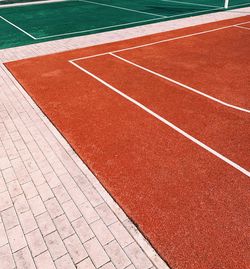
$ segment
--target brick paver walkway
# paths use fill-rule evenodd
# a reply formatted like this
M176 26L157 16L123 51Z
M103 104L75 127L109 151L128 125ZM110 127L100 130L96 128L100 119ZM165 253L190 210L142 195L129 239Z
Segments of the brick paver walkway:
M0 70L0 267L6 269L22 268L55 269L69 269L73 268L86 269L98 268L105 269L131 269L135 268L148 269L158 268L163 269L168 267L161 259L103 187L60 134L3 65L1 63ZM250 12L249 7L229 12L219 13L161 23L89 36L73 38L4 50L0 50L0 62L3 62L62 51L154 33L202 23L242 16Z

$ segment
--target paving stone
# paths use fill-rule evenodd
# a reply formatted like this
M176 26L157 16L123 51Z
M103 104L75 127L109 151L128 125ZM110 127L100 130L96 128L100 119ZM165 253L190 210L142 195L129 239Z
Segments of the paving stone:
M29 210L30 210L29 206L25 197L22 193L21 195L17 196L14 199L13 197L14 206L15 208L17 213L20 214L25 212Z
M23 193L23 191L18 181L19 180L14 180L12 181L7 184L9 192L11 197L14 197L19 195Z
M87 201L87 198L86 197L81 190L77 187L73 188L68 189L68 192L70 195L75 204L79 206L80 205Z
M0 170L3 170L11 167L11 164L9 159L6 155L5 157L0 157Z
M110 262L106 264L99 269L116 269L114 265ZM118 266L118 268L119 268L119 267ZM126 269L127 269L127 268L126 267Z
M45 240L48 247L50 253L53 259L54 260L55 260L67 253L67 251L58 233L56 232L54 232L50 234L46 236L45 235Z
M77 269L96 269L92 262L89 258L88 258L84 260L78 264L77 265Z
M13 228L13 227L18 225L19 224L18 220L14 207L11 207L11 208L4 210L1 215L2 215L3 222L6 230Z
M118 221L117 217L115 215L107 205L107 204L104 203L100 205L95 208L98 214L99 214L106 225L110 225Z
M59 185L60 185L60 181L57 175L52 171L51 171L46 174L44 174L44 176L46 179L46 180L51 188L53 188Z
M69 221L65 215L62 215L54 219L54 222L56 226L57 230L59 233L62 239L66 238L73 234L74 234L74 230L71 225Z
M3 175L4 178L6 183L11 182L13 180L17 179L16 175L13 168L11 167L2 171Z
M54 195L52 191L51 190L51 189L47 183L44 183L44 184L37 186L37 189L43 201L46 201L54 197Z
M56 186L54 189L53 187L53 191L57 199L60 204L65 202L71 200L71 198L66 190L62 185L60 185Z
M15 268L15 264L9 245L5 245L5 246L0 247L0 263L2 268L5 269L5 268L8 269L13 269Z
M22 187L22 188L27 199L33 198L34 197L38 195L37 189L36 188L33 182L31 181L28 182L23 184Z
M23 230L24 232L24 234L28 233L36 229L37 227L37 225L33 215L31 211L26 211L28 212L25 212L19 215L19 219Z
M83 243L90 239L94 237L94 235L92 231L86 221L85 221L82 217L77 220L73 222L72 223L73 226L82 243Z
M53 219L63 214L64 213L61 207L56 199L57 198L53 198L45 202L45 205L52 219Z
M79 263L81 261L87 257L88 255L81 242L77 236L78 235L73 235L64 240L64 242L69 253L75 264Z
M7 244L8 242L7 236L5 231L4 224L2 223L0 223L0 247Z
M106 245L107 244L113 240L115 239L107 227L103 222L102 220L98 220L96 221L90 225L93 231L102 245Z
M95 189L91 186L87 187L89 188L82 189L83 192L94 207L95 207L103 203L104 202L100 195L99 194L96 189Z
M12 251L13 252L15 252L23 248L27 245L23 232L20 225L16 226L15 227L8 230L7 229L7 234Z
M7 209L13 205L12 202L12 201L8 192L6 191L1 193L0 194L0 212L6 209Z
M107 253L111 259L112 262L117 268L122 269L127 267L131 262L127 256L119 245L116 241L112 241L104 247Z
M66 214L70 221L73 221L81 217L82 215L79 210L76 206L72 200L71 200L69 201L68 201L62 204L63 209L65 213Z
M28 200L29 202L29 204L34 215L35 216L39 215L45 212L46 210L46 209L40 197L41 196L36 196Z
M26 238L30 249L33 257L34 257L47 250L47 248L44 241L42 236L39 230L40 229L37 229L33 231L27 234L26 233Z
M51 233L56 230L56 228L51 218L48 213L49 212L44 212L44 213L36 217L37 222L43 236L44 236Z
M74 269L76 268L73 263L69 255L67 254L60 258L55 261L55 264L58 269Z
M30 174L34 184L37 186L38 186L46 182L46 180L44 176L43 175L40 170L36 170L38 171L35 171Z
M56 269L56 268L53 261L51 256L47 250L46 252L42 253L34 258L36 266L37 266L37 269Z
M94 238L84 243L84 246L88 253L94 264L97 268L100 267L106 263L110 260L108 256L96 238Z
M4 179L1 175L0 173L0 193L6 191L7 189Z
M147 269L152 267L152 263L150 261L143 252L141 248L135 243L133 243L131 244L125 248L124 249L129 258L135 266L136 268L141 269Z
M100 218L99 216L91 204L87 201L86 202L80 205L79 204L79 208L82 214L85 219L89 224L99 219Z
M28 248L26 247L14 253L14 257L16 262L17 268L24 269L36 269L35 265L30 252Z
M130 244L134 241L132 237L120 222L116 222L116 223L110 225L109 228L112 233L121 246L123 248Z

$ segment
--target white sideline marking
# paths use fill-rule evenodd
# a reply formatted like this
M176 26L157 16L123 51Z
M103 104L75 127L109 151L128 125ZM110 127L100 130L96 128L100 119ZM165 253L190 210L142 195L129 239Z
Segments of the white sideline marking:
M224 8L213 8L215 9L211 9L200 11L192 12L180 14L169 16L165 16L157 15L160 17L156 18L150 19L133 22L122 24L115 25L111 26L102 27L98 28L85 30L73 32L53 35L41 37L37 37L36 39L44 39L56 37L61 36L70 35L80 33L88 32L112 28L123 26L140 23L166 19L175 18L182 16L194 14L200 13L204 13L209 11L220 10ZM89 2L91 1L79 0L78 1L85 2ZM100 4L103 5L105 4Z
M56 37L71 35L81 33L89 32L107 29L114 28L122 26L125 26L147 22L172 18L176 18L182 16L213 11L223 9L221 8L216 8L204 10L193 12L186 13L169 16L165 16L157 14L140 11L121 7L105 4L92 1L84 0L74 0L77 2L85 2L103 6L106 6L114 8L121 9L133 12L141 13L153 16L157 16L157 18L155 18L133 22L115 25L111 26L107 26L98 28L91 29L78 31L59 34L52 35L41 37L35 37L13 23L9 21L1 16L0 17L8 23L24 33L30 37L35 40L46 39ZM48 4L58 2L68 2L67 0L63 1L58 1L44 2L44 4Z
M217 157L227 163L247 176L250 177L250 172L245 169L239 165L229 159L223 155L219 153L200 141L187 133L172 123L162 117L139 102L127 95L111 85L92 73L88 71L71 60L69 62L79 69L95 79L110 89L126 99L151 115L162 122L170 127L190 140L204 149Z
M244 22L237 24L230 25L222 27L216 28L209 30L203 31L185 35L167 39L165 39L153 42L147 43L140 45L129 47L122 49L116 50L98 54L82 57L71 59L71 61L74 61L86 59L97 57L109 54L110 53L116 53L131 50L137 49L149 46L163 43L173 41L180 39L186 38L198 35L200 35L217 31L229 28L240 25L248 23L249 21L245 22Z
M41 1L30 2L16 3L0 5L0 9L8 8L12 8L22 6L36 5L47 4L61 2L65 2L69 0L43 0ZM1 0L0 1L1 3Z
M144 20L133 22L121 24L111 26L107 26L98 28L91 29L78 31L74 32L59 34L53 35L42 37L38 37L35 39L44 39L56 37L60 36L71 35L79 33L90 32L100 30L112 28L123 26L134 24L135 24L151 21L159 20L162 18L154 18L152 19Z
M110 7L118 9L130 11L134 12L148 15L155 16L163 18L164 18L168 17L163 15L147 12L141 11L128 8L118 6L107 4L97 2L93 1L83 0L79 0L77 1L85 2L98 5Z
M235 27L243 29L250 30L250 28L242 26L240 26L236 25Z
M136 67L152 74L163 79L171 82L188 90L196 93L223 105L237 110L245 112L250 113L250 110L233 105L220 100L214 97L204 93L196 89L177 81L161 74L151 70L133 62L115 54L111 53L108 54L111 55L127 63Z
M33 39L35 40L38 38L36 38L21 28L11 22L3 17L4 16L0 16L0 18L11 25L19 30Z
M186 2L171 0L161 0L164 2L169 2L178 3L186 5L202 6L207 7L218 7L220 6L211 5L196 3L190 2Z

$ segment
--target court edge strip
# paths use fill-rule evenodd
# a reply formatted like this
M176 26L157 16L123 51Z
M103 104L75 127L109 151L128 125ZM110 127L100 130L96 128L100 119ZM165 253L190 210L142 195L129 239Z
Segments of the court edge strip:
M36 37L10 21L2 16L0 16L0 18L25 34L34 40L39 40L46 39L63 36L67 36L81 33L92 32L101 30L114 28L134 24L134 25L146 22L154 21L158 20L159 22L165 19L177 18L179 17L200 13L200 14L205 13L212 11L220 11L226 10L224 7L210 6L215 8L198 11L180 14L169 16L165 16L157 14L149 13L141 11L111 5L85 0L75 0L76 3L77 2L83 2L95 4L97 5L106 6L123 10L125 10L133 12L142 13L153 16L157 16L157 18L154 18L150 19L127 23L108 26L92 29L83 30L72 32L53 35L46 36L42 37ZM54 2L47 2L43 4L50 4L58 2L74 2L75 1L56 1ZM241 5L230 6L233 7L238 7L248 5L246 4L239 4ZM171 2L179 2L177 1L168 1ZM188 4L193 5L193 2ZM167 2L168 0L164 1Z

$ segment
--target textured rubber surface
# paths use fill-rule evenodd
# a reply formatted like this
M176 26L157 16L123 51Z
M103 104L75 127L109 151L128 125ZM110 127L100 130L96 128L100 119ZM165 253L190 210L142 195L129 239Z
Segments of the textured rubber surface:
M115 50L160 40L194 33L250 20L248 17L209 24L131 40L14 62L8 63L7 66L27 91L66 138L107 189L141 230L171 267L175 269L249 268L250 181L248 177L154 118L112 91L68 62L71 59ZM128 91L146 105L151 106L165 117L171 119L191 133L220 150L245 166L249 166L243 148L249 146L246 136L249 131L246 114L219 105L213 102L188 93L182 89L143 73L116 60L106 57L79 63L124 90ZM181 48L177 46L171 49L172 54L166 54L166 62L162 62L162 53L156 66L153 60L158 54L131 52L125 57L141 57L143 63L155 68L163 68L169 59L171 67L173 54L181 56ZM226 39L234 40L235 36L230 30L222 30L203 42L203 60L209 62L208 47L220 41L223 46ZM191 69L202 64L193 54L192 50L199 51L195 44L200 45L200 40L195 38L192 42L188 39L182 39L181 46L184 51L189 49L189 64ZM241 40L249 40L242 29L235 29L238 39L238 51L243 46ZM208 71L216 68L218 76L225 75L225 86L227 84L224 66L209 65ZM243 67L244 62L231 62L233 58L242 54L231 51L232 55L225 57L225 63L230 59L230 64ZM197 79L190 77L188 82L195 83ZM215 93L225 97L219 88ZM229 97L230 101L236 101L232 93ZM232 76L232 90L236 73ZM244 74L238 74L241 79L246 79ZM231 43L231 48L237 45ZM204 78L200 83L206 83Z

